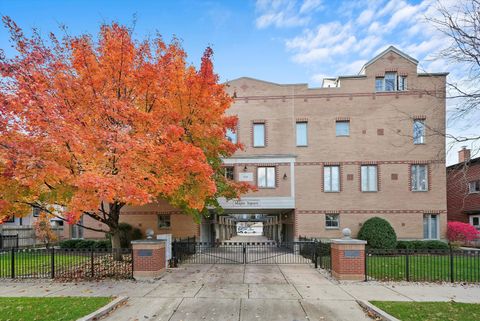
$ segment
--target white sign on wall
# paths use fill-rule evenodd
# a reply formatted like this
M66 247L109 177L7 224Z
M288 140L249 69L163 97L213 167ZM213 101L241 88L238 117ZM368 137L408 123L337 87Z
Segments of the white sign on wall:
M249 172L241 172L240 174L239 172L238 179L240 181L253 181L253 173Z

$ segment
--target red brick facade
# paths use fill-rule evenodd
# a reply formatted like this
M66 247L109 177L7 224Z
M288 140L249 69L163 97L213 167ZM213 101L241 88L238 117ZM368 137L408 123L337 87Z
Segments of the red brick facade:
M447 195L448 221L456 221L469 222L469 215L474 214L480 214L480 193L469 193L469 182L476 181L480 181L480 158L476 158L468 162L454 165L447 168Z
M340 280L362 280L365 276L365 244L359 244L357 240L352 240L352 243L337 243L334 241L331 245L332 274L336 278Z

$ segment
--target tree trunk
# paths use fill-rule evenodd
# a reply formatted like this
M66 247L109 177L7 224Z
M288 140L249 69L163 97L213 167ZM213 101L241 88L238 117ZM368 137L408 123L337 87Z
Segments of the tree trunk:
M108 220L111 235L112 251L113 259L116 261L121 261L123 260L121 248L120 232L119 227L119 222L120 210L123 205L116 202L109 204L109 222Z
M111 235L112 251L113 259L116 261L122 261L123 259L121 249L120 233L118 229L114 229L116 230L111 230Z

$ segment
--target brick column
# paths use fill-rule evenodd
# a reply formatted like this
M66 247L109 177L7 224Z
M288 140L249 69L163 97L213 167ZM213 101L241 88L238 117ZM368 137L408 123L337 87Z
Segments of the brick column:
M165 241L161 240L155 240L139 240L131 242L133 251L133 277L137 280L153 279L162 275L165 271L166 262L165 261Z
M352 239L348 237L341 239L333 239L331 242L331 250L332 276L339 280L364 280L365 276L365 246L367 242L362 240Z

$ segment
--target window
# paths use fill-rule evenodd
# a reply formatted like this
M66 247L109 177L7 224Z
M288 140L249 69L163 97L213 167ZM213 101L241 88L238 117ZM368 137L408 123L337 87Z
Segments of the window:
M225 175L226 179L230 180L234 180L234 167L232 166L227 166L229 167L225 167Z
M265 124L263 123L256 123L254 124L253 125L253 136L254 134L253 141L253 146L256 147L264 147L265 145Z
M39 217L40 213L41 213L41 209L37 207L32 207L32 213L33 217Z
M10 216L6 218L3 222L6 223L13 223L15 222L15 218L14 216Z
M235 144L237 143L237 133L230 129L227 129L226 134L226 139Z
M480 191L480 181L472 181L468 183L469 191L469 193L479 193Z
M376 192L377 190L377 166L375 165L365 165L361 166L361 190L364 192Z
M476 229L480 229L480 215L476 215L474 216L470 216L470 224L476 228Z
M349 136L349 128L350 122L348 121L336 121L336 136Z
M384 82L385 83L384 88L385 91L395 91L396 87L396 73L385 73Z
M384 78L382 77L377 77L375 81L375 85L376 91L383 91L384 85Z
M402 75L400 76L395 72L386 72L384 77L375 77L375 89L377 92L382 91L389 91L387 92L396 91L403 91L407 90L407 76Z
M438 215L436 214L425 214L423 218L423 223L424 239L438 239L439 237L439 224Z
M424 120L416 119L418 120L414 120L413 129L413 140L414 144L424 144L425 142L425 124Z
M324 169L324 191L327 192L339 192L340 190L340 183L339 166L325 166Z
M275 186L275 167L258 167L257 170L257 183L258 187L263 188L274 188Z
M158 228L167 229L171 227L171 219L170 215L157 215L157 224Z
M407 88L407 77L405 76L399 76L398 79L398 91L405 91Z
M296 125L296 145L299 146L306 146L308 145L307 138L307 122L297 122Z
M428 169L427 165L411 165L411 181L412 191L427 191L428 189Z
M80 217L80 218L77 223L71 226L71 238L74 239L83 239L83 227L82 227L76 224L84 225L83 224L83 217Z
M326 214L325 217L325 227L328 229L338 229L339 227L339 215L337 214Z

